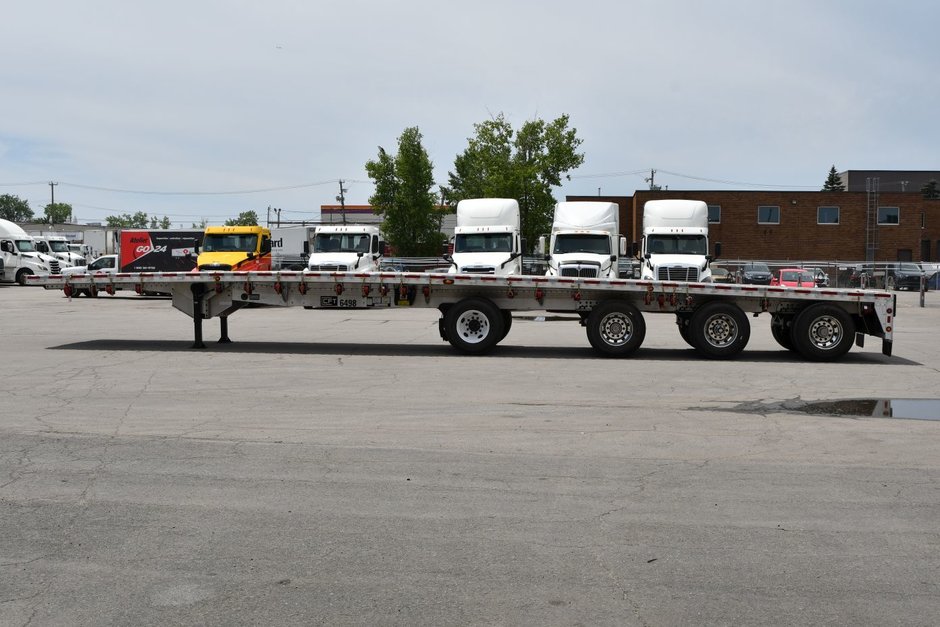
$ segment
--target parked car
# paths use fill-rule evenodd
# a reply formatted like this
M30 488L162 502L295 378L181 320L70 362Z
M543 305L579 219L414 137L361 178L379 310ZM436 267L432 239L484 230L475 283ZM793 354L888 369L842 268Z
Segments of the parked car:
M929 289L929 283L927 275L921 266L915 263L911 263L901 262L888 270L888 285L896 290L906 289L911 290L919 290L922 279L925 285L925 289Z
M738 272L741 283L764 285L771 284L772 274L767 264L762 262L748 262Z
M771 280L770 285L776 286L797 287L815 287L816 285L814 276L812 272L808 270L800 268L783 268L776 271Z
M727 270L728 269L713 266L711 270L712 276L712 281L716 283L736 283L736 276Z

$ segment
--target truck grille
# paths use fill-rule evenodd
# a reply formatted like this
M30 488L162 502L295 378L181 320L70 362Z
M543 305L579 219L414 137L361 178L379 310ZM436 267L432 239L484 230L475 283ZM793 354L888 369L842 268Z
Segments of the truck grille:
M695 267L667 266L659 266L657 279L666 281L697 282L699 279L699 269Z
M567 265L569 266L561 266L560 271L560 276L565 277L596 278L598 274L599 267L595 266Z
M316 265L310 266L309 271L331 272L348 272L348 265L332 264L322 264L320 265Z
M495 274L495 268L491 266L465 266L461 271L462 273L477 274Z
M50 274L61 274L61 269L60 264L58 260L54 260L49 263Z

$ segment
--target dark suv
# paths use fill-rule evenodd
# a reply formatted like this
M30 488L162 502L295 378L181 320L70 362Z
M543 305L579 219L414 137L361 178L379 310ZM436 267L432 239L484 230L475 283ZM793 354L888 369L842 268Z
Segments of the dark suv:
M762 262L751 262L746 264L738 270L738 275L741 283L763 285L770 285L772 274L767 264Z
M903 289L914 290L920 290L922 276L925 283L925 289L927 289L927 278L923 269L916 263L902 262L888 268L887 281L888 285L897 290Z

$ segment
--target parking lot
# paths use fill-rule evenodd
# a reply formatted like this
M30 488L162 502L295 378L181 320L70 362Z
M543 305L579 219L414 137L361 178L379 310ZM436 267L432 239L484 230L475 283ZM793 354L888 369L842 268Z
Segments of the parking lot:
M753 319L750 344L737 360L703 360L679 338L671 315L647 315L647 340L633 358L618 361L595 357L579 324L552 314L518 317L505 341L488 357L462 357L439 338L434 310L327 311L263 308L241 310L229 320L230 343L192 350L192 322L163 299L124 294L68 300L58 291L0 285L0 623L6 625L235 624L322 625L692 625L741 624L928 625L940 614L940 421L801 412L802 402L860 399L940 399L940 294L899 293L893 357L884 356L875 337L836 363L803 363L772 340L768 315ZM218 322L204 324L207 341L217 336Z

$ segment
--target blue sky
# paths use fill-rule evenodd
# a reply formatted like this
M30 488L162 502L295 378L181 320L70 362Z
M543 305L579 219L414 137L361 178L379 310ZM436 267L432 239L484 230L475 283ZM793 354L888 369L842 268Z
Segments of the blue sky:
M345 179L349 204L364 204L373 190L363 166L382 146L393 152L402 129L418 125L441 184L478 123L501 111L516 128L529 119L567 115L584 143L585 163L556 194L631 194L657 168L656 182L674 189L818 189L830 169L940 169L935 145L937 112L940 5L930 2L727 0L548 1L293 1L164 0L160 2L13 0L0 23L0 194L18 194L40 215L54 180L56 200L71 203L80 222L99 221L108 215L144 211L186 226L197 220L220 221L244 211L280 207L285 219L314 219L320 204L334 202L340 179Z

